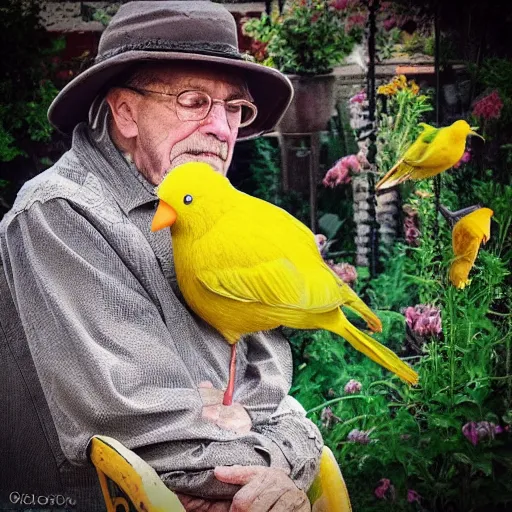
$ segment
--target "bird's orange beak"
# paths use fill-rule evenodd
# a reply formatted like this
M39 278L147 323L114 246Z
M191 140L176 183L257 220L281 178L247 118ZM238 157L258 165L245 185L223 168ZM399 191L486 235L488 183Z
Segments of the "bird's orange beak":
M164 201L160 200L156 211L152 221L151 230L153 232L173 225L177 217L176 211L168 204Z

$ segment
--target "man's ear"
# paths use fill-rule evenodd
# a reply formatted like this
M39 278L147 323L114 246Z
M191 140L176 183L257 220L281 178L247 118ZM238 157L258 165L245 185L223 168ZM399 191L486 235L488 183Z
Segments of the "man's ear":
M114 123L121 135L127 139L128 139L138 136L138 126L136 120L137 106L138 102L133 93L127 90L118 88L114 88L109 91L106 97L106 100L110 107Z

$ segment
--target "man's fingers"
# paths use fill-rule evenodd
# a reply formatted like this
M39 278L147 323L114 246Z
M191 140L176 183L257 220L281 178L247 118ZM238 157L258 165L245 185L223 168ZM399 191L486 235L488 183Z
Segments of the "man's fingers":
M273 512L311 512L311 506L309 500L307 496L304 492L298 492L290 490L281 496L268 511Z
M182 504L185 508L187 512L229 512L230 505L230 501L211 501L191 496L178 493L177 495Z
M248 466L235 465L231 466L220 466L215 468L214 474L217 479L225 483L240 485L245 485L249 482L256 476L264 472L267 468L263 466Z
M259 486L255 486L249 490L248 486L242 488L234 497L229 512L267 512L272 509L272 506L279 500L282 493L282 489L271 489L266 491Z

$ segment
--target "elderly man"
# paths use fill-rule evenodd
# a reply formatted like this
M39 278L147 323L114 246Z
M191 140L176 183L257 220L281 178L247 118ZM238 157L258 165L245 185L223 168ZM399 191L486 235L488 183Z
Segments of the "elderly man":
M272 128L286 109L293 92L287 79L279 72L244 60L237 50L236 27L233 18L222 6L208 2L147 1L124 4L103 34L96 63L66 86L49 109L49 121L63 132L73 132L72 148L51 168L26 184L0 226L0 247L3 266L3 329L12 362L28 387L63 482L71 464L86 466L88 441L95 433L114 437L152 464L168 487L177 492L188 510L308 511L310 507L305 494L316 473L322 445L321 436L297 402L288 395L292 367L288 341L276 333L258 333L239 344L235 405L222 406L222 391L228 381L229 345L210 327L193 315L182 301L174 278L170 232L151 233L150 227L156 204L154 188L171 168L188 161L204 161L226 175L236 140L256 136ZM15 431L13 415L7 417L7 431ZM91 512L93 508L77 502L76 509Z

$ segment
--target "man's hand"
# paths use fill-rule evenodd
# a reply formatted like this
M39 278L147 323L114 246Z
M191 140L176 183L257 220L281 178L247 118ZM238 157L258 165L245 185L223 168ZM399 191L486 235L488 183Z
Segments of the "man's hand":
M202 414L203 419L213 422L221 428L226 430L230 430L240 434L244 434L250 431L252 427L252 423L250 417L245 409L240 403L234 402L229 407L222 404L224 392L222 390L214 389L211 382L206 381L199 384L198 389L203 403Z
M214 473L217 479L226 483L242 485L241 489L235 494L229 512L310 512L311 508L307 495L296 486L283 470L276 468L270 468L262 466L234 466L216 467Z
M183 494L176 494L187 512L229 512L231 501L212 501L194 497Z

